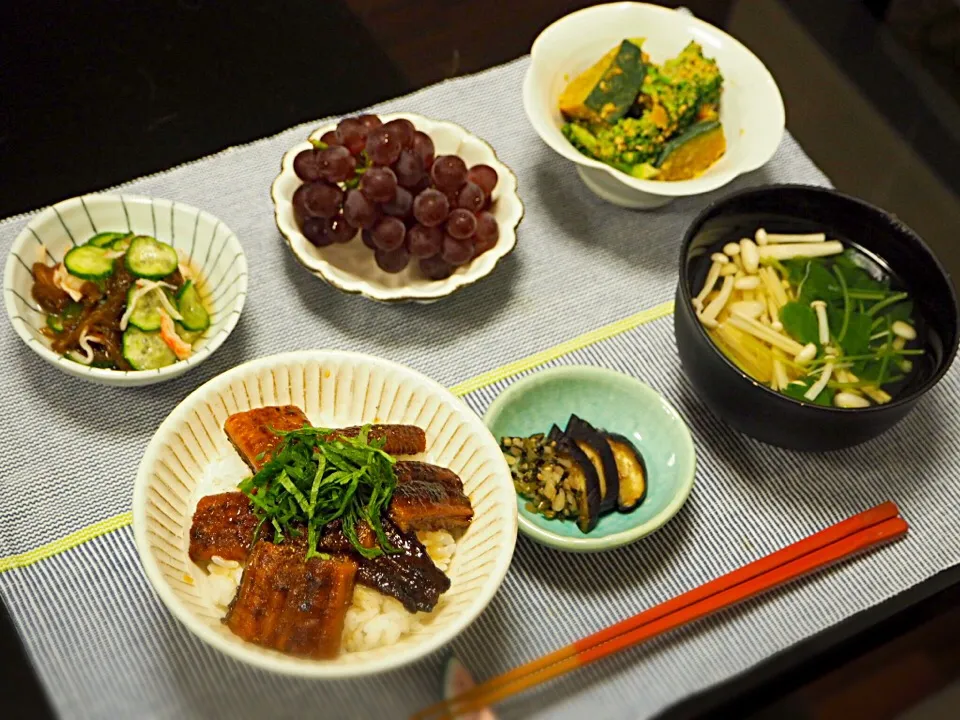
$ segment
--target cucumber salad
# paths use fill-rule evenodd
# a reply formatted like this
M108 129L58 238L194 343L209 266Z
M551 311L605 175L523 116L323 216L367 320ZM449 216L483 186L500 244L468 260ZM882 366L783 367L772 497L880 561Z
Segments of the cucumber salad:
M116 232L101 232L69 251L60 263L52 266L41 263L34 264L32 296L46 316L46 326L42 331L51 341L52 350L71 360L85 365L118 370L155 370L191 357L195 344L209 327L210 317L198 287L199 279L180 258L175 248L150 236Z

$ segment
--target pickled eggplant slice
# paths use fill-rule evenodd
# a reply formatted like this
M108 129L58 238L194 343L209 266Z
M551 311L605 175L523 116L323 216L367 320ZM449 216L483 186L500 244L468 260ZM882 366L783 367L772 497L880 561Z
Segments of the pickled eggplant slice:
M547 439L556 443L558 451L558 462L566 471L565 481L576 497L578 510L577 525L584 534L589 533L597 524L601 510L601 493L599 477L596 468L580 447L557 427L553 425Z
M577 445L595 467L599 482L601 499L600 509L601 513L609 511L617 507L619 495L619 477L618 466L611 448L601 433L590 424L574 414L569 418L564 434Z
M619 491L618 508L622 513L631 511L640 505L646 497L648 484L647 471L644 459L633 443L627 438L619 434L604 432L603 435L615 458L619 475Z

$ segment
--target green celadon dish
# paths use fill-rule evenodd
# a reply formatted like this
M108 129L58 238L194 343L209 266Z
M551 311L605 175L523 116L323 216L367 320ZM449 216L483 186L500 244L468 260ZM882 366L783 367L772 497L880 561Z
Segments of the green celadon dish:
M527 499L517 496L520 531L537 542L565 551L586 552L605 550L626 545L659 529L679 511L691 491L695 473L695 449L689 429L677 412L659 393L633 377L606 369L584 366L572 366L547 369L516 381L495 399L484 416L485 423L498 441L504 436L527 436L548 431L552 425L565 426L571 414L576 414L597 427L622 435L631 440L643 456L647 469L647 497L639 507L629 513L611 512L601 516L597 526L584 534L573 520L548 519L525 508Z

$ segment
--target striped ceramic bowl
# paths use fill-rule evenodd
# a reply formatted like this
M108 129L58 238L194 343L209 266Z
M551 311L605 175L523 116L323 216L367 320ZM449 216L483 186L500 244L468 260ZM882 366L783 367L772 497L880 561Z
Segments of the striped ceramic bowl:
M340 678L377 673L415 661L451 641L481 613L500 586L512 558L517 532L517 510L512 480L499 446L477 415L441 385L406 367L367 355L336 351L305 351L271 356L240 365L204 384L185 399L160 426L145 452L135 483L133 505L135 542L147 576L167 609L201 640L237 659L274 672L320 678ZM220 622L224 612L208 594L205 573L188 558L189 531L197 501L204 495L225 491L249 474L222 429L228 415L261 406L286 404L298 405L315 425L333 427L373 422L416 424L425 430L427 438L426 460L457 472L474 507L474 520L458 541L447 573L452 585L433 612L419 621L415 630L390 646L342 654L337 660L313 660L285 655L241 640Z
M32 350L45 360L68 374L102 384L121 386L146 385L178 377L203 361L221 345L236 325L247 294L247 264L243 250L235 234L220 219L193 207L167 200L128 195L89 195L60 202L35 215L15 240L5 265L4 290L7 313L16 332ZM210 314L211 326L194 346L195 352L187 359L157 370L125 371L89 367L54 353L49 339L40 332L47 318L32 299L32 265L38 261L50 265L60 262L70 249L85 242L95 233L106 231L131 232L150 235L175 247L182 263L187 262L199 276L197 287Z

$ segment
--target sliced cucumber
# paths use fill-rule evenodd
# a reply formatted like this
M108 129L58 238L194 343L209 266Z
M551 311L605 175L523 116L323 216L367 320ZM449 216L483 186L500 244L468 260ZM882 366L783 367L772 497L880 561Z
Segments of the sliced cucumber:
M159 329L161 325L161 316L159 311L162 305L159 295L163 290L158 288L144 294L139 299L133 312L129 318L129 324L147 332L151 332ZM127 301L128 306L133 300L133 296L139 289L134 285L128 290Z
M136 236L132 240L125 257L126 268L136 276L149 279L161 279L171 274L177 269L179 262L176 250L169 245L164 244L149 236Z
M177 357L157 332L145 332L134 326L129 326L123 334L123 356L134 370L150 370L169 366L176 362Z
M207 329L210 323L209 314L202 304L198 290L192 280L187 280L176 295L178 310L182 317L181 324L189 331L203 331Z
M203 336L203 331L191 331L186 329L178 322L175 326L175 331L179 337L192 346Z
M112 232L105 232L101 233L98 233L88 240L87 244L100 248L109 248L117 240L126 236L126 233Z
M131 233L126 234L122 234L113 241L110 246L110 249L116 251L126 252L129 248L133 238L136 237Z
M47 315L46 320L47 327L51 330L56 333L62 332L64 328L61 316L57 315Z
M113 271L113 259L109 257L107 249L88 245L81 245L70 250L64 258L64 264L70 274L83 279L94 280L108 277Z

